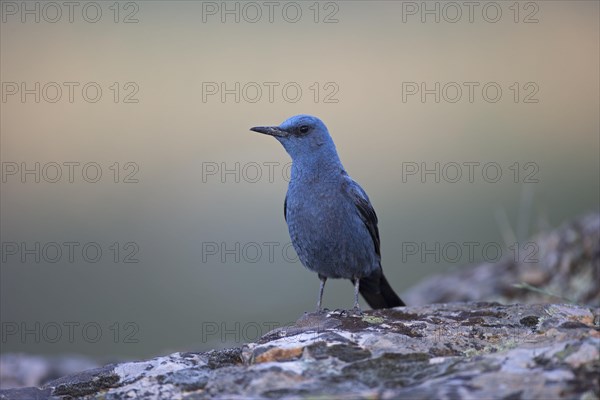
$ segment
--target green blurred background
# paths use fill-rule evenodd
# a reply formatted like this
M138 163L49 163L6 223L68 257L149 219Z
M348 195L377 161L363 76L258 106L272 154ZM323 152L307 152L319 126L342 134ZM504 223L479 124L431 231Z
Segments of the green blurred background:
M249 126L278 124L291 115L306 113L319 116L329 127L347 171L367 190L379 216L384 270L399 293L426 276L485 259L480 252L455 262L403 256L403 243L504 243L502 221L507 221L522 239L544 225L552 226L599 207L599 3L595 1L565 1L480 3L470 19L465 2L457 2L463 17L445 3L427 2L427 8L439 11L439 24L432 14L421 15L422 2L366 1L276 3L271 23L265 3L140 1L136 2L100 2L101 18L93 24L83 17L84 1L74 10L72 23L64 6L59 20L55 10L43 3L26 2L28 9L39 7L40 23L30 14L21 22L22 2L4 2L0 35L2 96L1 111L1 156L4 173L1 189L2 264L0 269L2 338L1 351L43 354L80 353L94 356L143 357L178 350L205 350L254 340L274 326L288 324L315 307L319 279L294 260L293 250L283 254L289 239L283 215L288 156L276 140L248 131ZM401 175L408 162L432 168L437 161L441 166L467 162L499 163L503 177L496 183L488 182L477 167L472 183L465 176L454 184L450 179ZM72 263L65 252L56 264L22 254L22 244L32 249L36 244L78 242ZM329 281L324 300L328 309L349 308L353 297L349 282ZM430 90L440 81L440 100L403 93L403 82L425 83ZM33 175L8 174L14 166L32 168L37 161L48 169L37 184ZM94 184L82 179L81 165L91 162L99 164L103 177ZM82 244L93 242L103 250L99 262L87 262L81 254ZM97 103L84 100L81 88L94 81L103 91ZM482 86L490 82L502 89L502 98L494 103L483 98ZM224 82L230 90L240 83L239 96L207 93ZM40 81L39 104L31 93L21 102L21 82L31 89ZM464 88L462 96L456 103L452 84L444 94L441 88L450 81ZM79 162L72 183L68 183L66 162ZM52 184L52 164L62 165L63 178ZM477 82L472 103L463 82ZM65 82L78 82L71 104ZM62 97L54 103L55 87L49 81L62 86ZM536 182L524 181L532 162ZM235 14L220 15L222 7L238 11L239 23ZM87 8L85 18L94 20L96 8ZM122 262L132 250L137 263ZM515 183L513 166L516 162L520 173ZM123 182L129 172L138 182ZM272 100L265 82L274 87ZM256 3L263 13L257 20ZM256 85L264 92L257 98Z

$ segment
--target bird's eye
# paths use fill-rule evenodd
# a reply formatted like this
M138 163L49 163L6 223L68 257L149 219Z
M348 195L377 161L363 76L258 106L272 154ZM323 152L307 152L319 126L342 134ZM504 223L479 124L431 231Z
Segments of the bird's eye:
M299 131L304 134L305 132L306 134L309 130L309 126L307 125L303 125L299 127Z

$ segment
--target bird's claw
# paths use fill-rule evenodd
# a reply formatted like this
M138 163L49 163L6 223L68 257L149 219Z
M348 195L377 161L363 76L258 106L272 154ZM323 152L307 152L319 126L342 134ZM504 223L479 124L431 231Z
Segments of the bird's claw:
M351 315L353 315L362 316L363 314L362 309L361 311L360 307L354 306L351 311Z

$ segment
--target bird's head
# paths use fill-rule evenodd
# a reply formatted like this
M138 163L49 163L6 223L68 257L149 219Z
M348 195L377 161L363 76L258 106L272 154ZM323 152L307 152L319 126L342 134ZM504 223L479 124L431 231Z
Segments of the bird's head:
M286 120L278 126L260 126L251 128L250 130L275 137L282 144L293 160L297 160L307 158L313 158L318 153L335 151L335 147L325 124L318 118L308 115L296 115Z

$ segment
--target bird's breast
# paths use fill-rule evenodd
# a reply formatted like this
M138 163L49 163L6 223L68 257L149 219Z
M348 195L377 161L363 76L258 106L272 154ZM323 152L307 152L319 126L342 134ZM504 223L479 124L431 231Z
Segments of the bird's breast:
M378 264L372 241L368 232L357 213L355 205L341 192L341 188L330 185L323 187L317 185L289 186L287 197L286 216L290 237L301 262L305 267L329 277L336 278L350 278L357 273Z

